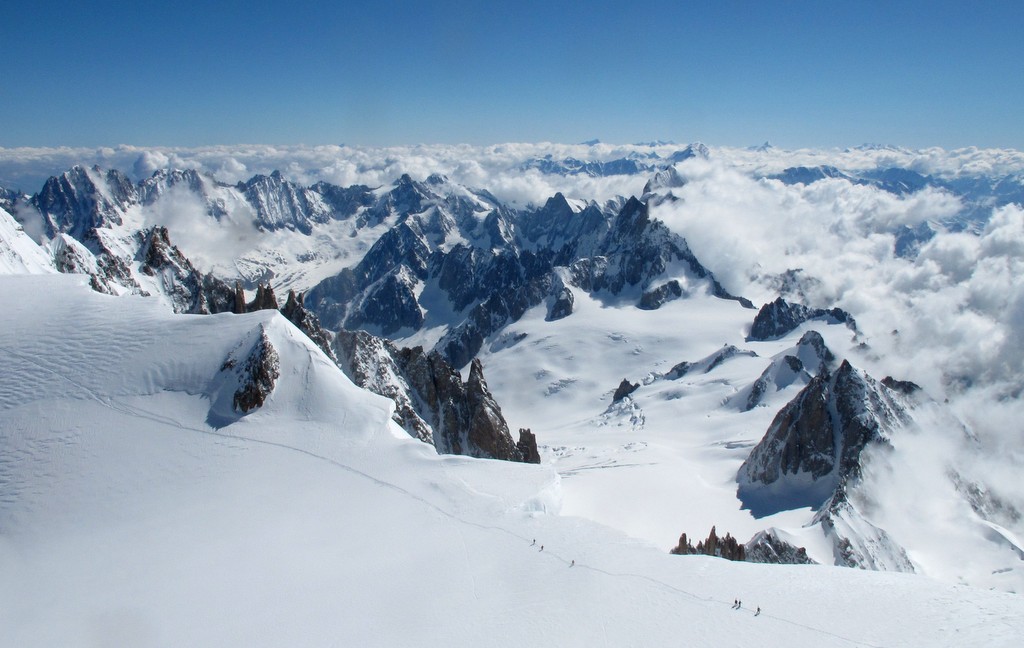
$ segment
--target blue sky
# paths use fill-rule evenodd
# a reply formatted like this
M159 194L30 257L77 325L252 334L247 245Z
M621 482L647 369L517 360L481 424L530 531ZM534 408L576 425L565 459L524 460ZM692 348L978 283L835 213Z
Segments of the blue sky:
M390 145L423 143L576 142L593 138L619 143L664 139L726 145L847 146L870 142L911 146L1024 148L1024 2L556 2L229 2L214 3L58 2L8 2L0 26L4 52L0 65L0 146L188 146L241 143Z

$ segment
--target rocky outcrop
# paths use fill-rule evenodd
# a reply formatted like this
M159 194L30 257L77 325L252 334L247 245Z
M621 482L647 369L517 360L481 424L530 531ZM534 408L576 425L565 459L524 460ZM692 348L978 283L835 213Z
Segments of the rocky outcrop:
M713 525L707 538L695 546L690 542L685 533L681 535L677 546L670 550L671 555L703 555L719 557L735 561L746 561L745 547L728 533L723 537L719 537Z
M803 503L817 508L840 485L860 476L860 453L870 444L887 444L890 432L909 421L906 407L897 394L844 360L836 372L819 374L787 405L777 414L764 437L755 447L739 471L741 498L746 494L752 496L762 487L790 484L793 488L789 495L796 497L802 495L811 500Z
M140 272L159 281L159 291L171 300L174 311L180 313L206 314L232 311L234 298L233 292L226 283L210 275L202 275L176 246L171 244L167 227L156 226L139 235L141 240L137 257Z
M230 354L221 367L221 371L234 374L237 386L233 394L232 403L234 410L243 414L262 406L273 390L280 375L280 361L276 350L268 339L265 328L260 324L254 345L246 350L241 347L237 348Z
M413 437L431 445L435 445L433 428L431 424L437 414L436 410L430 409L407 378L403 353L391 342L362 331L340 330L334 337L332 349L343 372L358 386L395 401L395 409L392 419Z
M563 286L558 292L558 294L552 297L551 303L546 320L549 321L554 321L562 319L572 314L574 306L574 298L571 290L567 287Z
M754 383L731 399L739 404L742 411L748 411L762 404L766 397L793 385L805 386L813 377L829 370L835 361L835 357L825 344L824 340L818 332L812 330L803 335L796 346L777 355Z
M738 472L738 496L755 517L763 517L784 510L808 507L817 511L812 524L817 524L833 546L835 564L873 569L913 571L913 566L903 550L886 532L869 521L849 496L860 484L862 472L862 455L869 448L877 452L891 448L889 440L892 434L910 422L910 408L914 406L904 395L885 386L844 360L836 371L818 373L798 395L777 414L764 437L754 448Z
M279 306L273 288L268 284L259 283L253 301L246 305L246 312L254 312L260 310L278 310Z
M322 327L317 316L304 307L304 297L302 293L297 293L289 289L285 305L280 309L281 313L309 338L334 361L337 362L332 345L333 337L331 333Z
M645 310L656 310L669 301L687 296L677 280L671 280L658 287L643 293L638 304L639 308Z
M522 456L522 461L526 463L540 464L541 460L537 444L536 436L529 428L521 428L519 431L519 440L516 445Z
M340 366L355 384L392 399L396 404L394 420L414 437L433 445L439 453L465 455L514 461L539 461L535 436L528 430L521 430L519 443L513 441L507 424L496 401L487 386L479 359L471 363L468 380L463 381L458 371L436 351L424 351L422 347L399 349L391 342L362 331L341 330L334 339L334 348Z
M636 391L641 385L632 383L627 379L623 379L615 391L612 398L612 402L615 403Z
M634 198L605 206L570 200L558 193L535 211L517 212L496 203L490 195L478 194L481 201L469 202L439 179L420 184L404 176L371 210L384 210L399 222L376 242L356 266L319 284L309 292L307 302L328 328L358 328L385 335L430 326L429 311L418 302L426 285L436 285L447 299L456 321L435 322L449 329L435 347L452 365L462 368L476 356L485 339L525 314L527 310L548 300L548 320L562 319L574 313L574 289L606 298L634 291L639 307L652 309L701 289L724 298L732 298L694 256L685 241L649 215L647 206ZM666 282L663 278L669 267L683 267L689 271ZM483 213L480 202L490 209Z
M747 340L752 341L762 341L780 338L792 331L805 322L814 319L822 319L831 324L841 323L856 331L856 323L850 314L838 308L828 309L816 309L795 303L790 303L780 297L774 301L764 305L755 317Z
M834 565L882 571L915 572L914 565L903 548L883 529L871 523L847 496L847 484L834 493L833 497L819 510L812 522L819 525L826 538L832 545Z
M684 361L673 366L663 377L669 380L677 380L688 374L700 372L706 374L711 372L726 362L738 357L757 357L757 353L753 351L740 349L734 345L725 345L718 350L703 359L694 362Z
M809 557L804 547L798 547L780 538L776 530L771 528L755 534L745 545L745 555L748 562L771 564L818 564Z
M62 174L49 178L40 192L31 198L31 203L39 212L43 219L46 236L51 239L61 233L65 233L86 244L90 231L113 224L121 225L127 207L137 203L139 198L137 189L127 177L115 170L102 171L99 167L88 168L76 166Z

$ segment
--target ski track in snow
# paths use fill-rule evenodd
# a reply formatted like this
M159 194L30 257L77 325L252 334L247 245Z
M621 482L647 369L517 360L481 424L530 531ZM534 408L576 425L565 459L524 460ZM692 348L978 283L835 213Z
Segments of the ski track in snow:
M369 481L379 487L391 490L428 508L459 524L506 535L528 544L532 539L504 527L472 521L457 515L430 501L396 484L378 478L328 456L286 443L188 426L175 419L120 402L113 398L104 398L89 387L55 371L30 357L9 348L1 348L3 352L10 357L32 365L44 372L62 379L76 388L86 397L120 414L147 420L181 430L212 437L261 445L299 454L320 461ZM593 565L574 561L558 550L546 547L539 554L539 559L554 559L573 569L590 571L614 579L632 579L648 583L694 604L724 608L733 606L729 602L699 595L655 578L642 574L612 571ZM851 644L879 648L884 646L842 636L827 630L800 623L780 616L762 612L759 617L794 626ZM475 599L479 599L470 550L460 530L459 535ZM578 468L566 474L581 470L628 466L591 465ZM20 496L16 490L7 499L6 503L13 504ZM15 463L24 458L16 455L4 461ZM308 386L309 380L308 366L303 378ZM752 615L752 610L742 609L735 611ZM45 448L33 448L33 451L47 452ZM60 444L62 440L54 439L50 444ZM35 475L42 479L46 475Z

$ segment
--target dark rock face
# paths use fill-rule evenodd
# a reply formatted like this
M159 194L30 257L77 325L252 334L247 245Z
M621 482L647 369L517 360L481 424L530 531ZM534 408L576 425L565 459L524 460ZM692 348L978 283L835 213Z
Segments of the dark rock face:
M745 547L728 533L722 538L718 537L715 526L713 526L707 538L700 542L694 547L685 533L681 535L677 546L670 550L671 555L704 555L720 557L728 560L739 561L746 561Z
M833 323L844 323L851 329L856 330L856 323L850 314L838 308L828 309L813 309L800 304L790 304L780 297L773 302L764 305L755 317L747 340L760 341L776 339L787 334L808 320L823 318Z
M626 379L624 378L613 394L612 402L614 403L619 401L636 391L640 385L631 383Z
M522 454L512 439L506 422L497 403L490 392L483 378L482 365L478 358L471 362L470 375L465 387L469 410L470 422L467 437L469 446L477 448L486 456L522 461Z
M162 285L162 292L172 300L174 311L180 313L207 314L232 311L234 294L226 283L210 275L202 275L176 246L171 245L168 229L157 225L143 234L138 255L141 261L140 272L159 279Z
M285 305L280 309L282 314L313 341L328 357L337 362L332 346L333 336L321 326L317 316L304 307L303 293L296 294L293 290L289 290Z
M341 330L335 335L332 346L340 368L356 385L392 400L397 405L392 419L413 437L431 445L435 445L432 427L425 418L432 420L436 412L426 407L426 403L420 399L418 391L410 384L402 364L402 352L389 341L362 331Z
M279 356L267 337L265 330L261 324L257 340L244 358L229 357L222 366L221 371L232 371L238 376L238 386L233 397L233 405L235 410L243 414L262 406L273 391L276 381L280 376L280 365Z
M818 332L812 330L804 334L794 348L780 357L776 357L744 395L745 399L742 406L742 411L748 411L761 404L766 395L773 391L777 391L795 383L806 384L815 376L829 371L835 361L835 357L825 344L824 340Z
M912 381L897 380L890 376L886 376L881 382L883 385L891 390L910 396L921 391L921 387Z
M902 548L883 530L864 517L859 507L871 505L866 499L856 505L849 495L860 485L862 455L868 447L880 451L890 448L889 437L910 421L909 409L913 405L902 396L844 361L836 371L819 373L776 417L762 441L754 448L738 472L739 498L756 518L787 509L809 507L817 510L813 520L832 544L835 564L860 568L914 572L913 565Z
M415 295L416 280L406 272L399 271L388 274L381 280L369 288L359 307L346 321L346 326L357 328L369 325L378 327L383 335L390 335L404 328L417 330L424 324L424 317Z
M677 280L672 280L650 291L644 292L637 307L646 310L656 310L669 301L683 297L684 292L681 286Z
M273 288L268 284L258 283L257 290L253 301L246 305L246 312L254 312L260 310L278 310L279 306Z
M791 485L788 505L797 502L817 508L845 483L860 478L860 454L870 444L888 444L888 436L892 430L908 421L906 407L894 392L844 361L835 373L820 373L787 405L777 414L763 439L755 447L739 470L740 498L760 517L772 503L760 501L759 488L776 484Z
M51 177L45 184L42 190L31 199L31 203L43 216L47 238L53 238L59 233L67 233L84 244L91 230L105 226L109 223L121 224L125 207L138 202L138 191L127 177L115 170L103 172L97 167L88 170L79 165L58 176ZM106 182L107 192L97 186L97 182Z
M516 445L523 458L523 462L538 464L542 462L540 457L535 434L529 429L520 428L519 433L519 440Z
M574 298L571 290L567 287L563 287L554 298L546 318L549 321L554 321L565 318L572 314L574 305Z
M745 546L745 554L747 562L774 564L818 564L813 560L809 558L804 547L797 547L779 538L774 529L757 532Z
M465 455L514 461L539 461L534 435L527 430L521 431L519 444L513 441L506 422L484 379L482 366L477 359L471 363L469 379L464 382L456 369L435 351L426 352L420 347L400 350L390 342L362 331L341 330L335 338L334 347L340 366L355 384L396 401L394 420L414 437L434 445L439 453Z
M698 361L693 362L685 361L677 364L664 374L664 378L670 380L677 380L685 375L696 372L709 373L728 361L741 356L750 357L757 357L756 352L740 349L734 345L725 345L718 350Z
M430 323L417 298L426 283L435 282L459 318L435 347L454 367L465 367L475 356L487 338L531 309L548 299L548 320L556 320L573 314L573 288L599 296L614 297L628 290L637 292L640 307L653 309L700 286L717 296L731 298L692 254L683 239L649 216L647 206L634 198L602 209L595 204L579 205L556 193L541 209L519 213L497 203L487 194L478 194L492 209L485 214L456 194L443 195L443 179L421 184L404 177L370 209L398 215L399 223L377 241L357 266L321 283L309 292L306 302L328 328L362 328L388 335L407 328L416 330ZM656 284L670 264L682 262L690 271L690 283L684 288L679 279ZM442 245L457 233L459 240L452 245Z

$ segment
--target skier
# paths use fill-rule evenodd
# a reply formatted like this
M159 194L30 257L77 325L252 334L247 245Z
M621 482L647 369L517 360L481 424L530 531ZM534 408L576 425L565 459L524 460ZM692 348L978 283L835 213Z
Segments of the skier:
M571 567L573 567L575 563L574 559L573 561L572 559L570 566Z
M536 545L536 541L534 538L533 540L530 546L531 546L531 547Z
M540 551L541 553L544 549L544 545L542 545L541 544L539 552Z
M737 602L737 606L736 610L741 609L742 605L742 601L740 600L738 600Z
M737 609L739 603L737 599L734 599L734 602L732 606L731 605L732 609Z
M757 607L754 617L759 616L761 611L759 607Z

